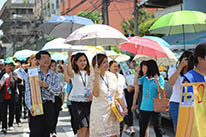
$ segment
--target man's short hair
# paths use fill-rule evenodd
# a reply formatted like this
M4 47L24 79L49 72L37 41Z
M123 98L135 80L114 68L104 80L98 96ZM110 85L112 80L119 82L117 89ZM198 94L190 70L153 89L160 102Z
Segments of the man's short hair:
M39 60L41 59L41 55L45 54L43 55L49 55L47 56L51 57L50 53L48 51L44 50L40 51L36 54L36 59Z

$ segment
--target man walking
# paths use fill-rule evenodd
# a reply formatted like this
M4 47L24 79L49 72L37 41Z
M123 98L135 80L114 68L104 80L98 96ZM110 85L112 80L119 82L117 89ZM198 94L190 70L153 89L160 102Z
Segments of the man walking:
M44 114L43 115L35 116L31 101L31 94L29 80L24 81L26 85L25 96L25 103L29 110L29 123L30 133L30 137L49 137L52 127L53 123L52 120L54 113L54 109L55 95L59 93L60 91L60 87L57 74L49 69L50 64L51 62L51 58L50 54L46 51L41 51L36 54L36 58L39 64L38 69L39 84L41 89L41 94L43 105Z

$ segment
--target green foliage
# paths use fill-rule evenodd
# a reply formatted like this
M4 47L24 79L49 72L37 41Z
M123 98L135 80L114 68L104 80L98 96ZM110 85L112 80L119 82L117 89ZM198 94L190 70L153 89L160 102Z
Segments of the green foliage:
M156 20L157 19L155 19L153 14L149 13L143 8L142 8L138 10L138 30L139 36L148 35L149 35L149 31L148 31L151 26ZM122 30L123 30L125 35L130 35L134 34L134 18L128 20L124 20L121 22Z
M76 15L83 17L91 19L95 24L100 24L101 22L101 14L97 11L92 12L88 11L84 11L80 12Z
M119 47L115 46L111 46L111 50L112 50L118 53L121 53L121 49L120 51Z
M139 24L138 28L139 34L138 33L139 36L150 35L149 29L157 19L155 18L150 19L147 20L143 23Z

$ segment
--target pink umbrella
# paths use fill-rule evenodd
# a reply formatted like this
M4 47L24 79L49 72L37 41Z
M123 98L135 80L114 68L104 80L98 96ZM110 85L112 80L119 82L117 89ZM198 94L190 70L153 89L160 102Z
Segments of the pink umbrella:
M147 38L140 37L138 36L134 36L136 37L131 37L127 39L130 41L123 43L122 43L117 46L121 49L119 50L124 50L128 52L132 53L136 55L141 55L148 56L154 58L160 58L158 57L164 58L162 57L168 58L168 56L164 49L163 48L160 44L154 41Z

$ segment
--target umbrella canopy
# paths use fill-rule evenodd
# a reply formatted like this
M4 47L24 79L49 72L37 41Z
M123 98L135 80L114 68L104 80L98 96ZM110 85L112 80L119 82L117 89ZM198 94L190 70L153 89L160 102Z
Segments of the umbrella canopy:
M88 48L84 46L74 46L67 44L64 43L65 39L61 38L57 38L45 44L43 48L40 50L46 50L50 52L64 52L69 50L70 48L72 51L87 50L88 50Z
M51 54L51 59L55 60L56 61L61 60L66 61L67 57L68 58L67 54L55 53L53 54Z
M132 53L136 55L134 59L138 61L139 63L144 60L147 60L152 59L156 60L159 65L173 65L171 64L176 63L177 60L175 56L170 50L170 49L166 47L162 47L160 44L155 41L151 40L147 38L144 38L136 36L136 37L129 38L129 42L123 43L118 45L120 49L120 50L124 50ZM174 56L174 60L173 58Z
M151 33L166 34L171 34L188 33L193 33L197 32L204 31L206 30L206 14L202 13L203 12L193 11L184 10L182 11L178 11L167 14L159 18L150 28Z
M69 15L71 16L56 16L50 19L40 26L40 28L42 31L50 36L52 36L64 38L68 37L69 35L70 34L77 29L83 26L88 25L94 24L93 21L87 18L82 17L73 15Z
M33 54L36 54L38 52L36 51L29 50L27 49L23 49L25 50L21 50L16 52L15 53L13 57L16 57L18 59L19 58L27 60L25 59L29 57Z
M159 37L153 36L143 36L143 38L147 38L153 40L157 42L162 46L166 46L169 47L171 45L163 39Z
M134 57L134 61L135 60L139 63L143 62L141 61L152 60L150 59L156 60L156 61L158 65L169 66L176 64L178 60L174 53L167 47L163 47L163 50L164 48L166 55L167 53L168 58L162 57L155 58L153 57L142 55L137 55Z
M92 25L85 26L83 27L78 29L71 34L69 36L66 40L65 42L70 44L73 45L84 45L97 46L102 45L100 46L116 45L123 42L127 41L127 38L119 31L107 25L98 24L94 24Z
M119 50L124 50L128 52L132 53L136 55L143 55L150 56L155 58L160 57L164 57L168 58L168 57L165 52L161 45L160 45L156 42L152 40L146 38L138 37L140 36L136 36L134 37L128 38L129 40L128 42L122 43L117 46L121 49Z
M109 50L105 50L107 51L104 51L108 58L108 61L110 61L114 60L118 62L122 62L126 61L130 59L130 56L124 54L118 53L114 51Z
M182 10L184 11L179 11L167 14L159 18L150 28L151 33L155 34L165 34L169 35L174 34L183 34L183 39L184 45L185 47L185 33L194 33L202 31L206 31L206 14L202 13L203 12L194 11Z

